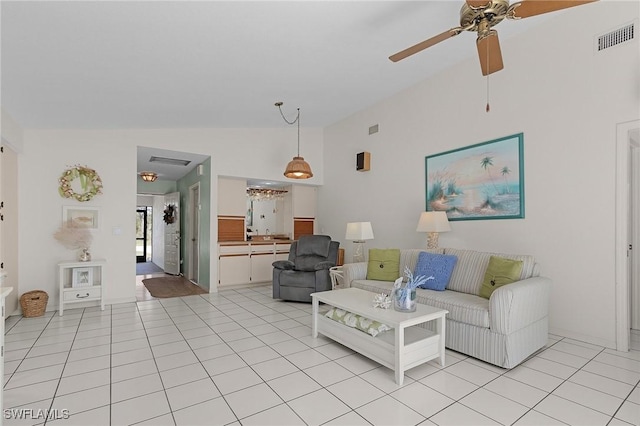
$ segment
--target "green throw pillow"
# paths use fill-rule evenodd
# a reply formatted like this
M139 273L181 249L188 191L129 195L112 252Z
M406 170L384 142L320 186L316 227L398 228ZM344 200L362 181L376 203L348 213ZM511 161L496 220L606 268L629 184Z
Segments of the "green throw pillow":
M480 291L480 296L489 299L493 291L499 287L520 280L523 265L523 261L517 260L513 260L495 256L491 256L484 277Z
M369 258L366 278L369 280L390 281L395 281L400 275L399 267L400 259L400 249L369 249Z

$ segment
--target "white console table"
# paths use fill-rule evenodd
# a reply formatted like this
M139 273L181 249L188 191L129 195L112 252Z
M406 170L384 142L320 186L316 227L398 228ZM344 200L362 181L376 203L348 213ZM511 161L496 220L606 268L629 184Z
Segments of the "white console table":
M59 306L59 315L62 316L64 311L64 305L67 304L92 301L99 301L102 310L104 310L105 270L106 260L101 259L85 262L75 261L65 261L58 263ZM86 285L73 287L74 270L79 270L81 269L88 270L84 277L90 276L91 281Z

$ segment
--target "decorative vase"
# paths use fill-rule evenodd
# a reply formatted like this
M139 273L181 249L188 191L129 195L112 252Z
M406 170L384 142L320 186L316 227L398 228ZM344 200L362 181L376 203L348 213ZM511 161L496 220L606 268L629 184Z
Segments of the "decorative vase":
M78 259L82 262L86 262L91 260L91 255L88 248L83 248L79 253Z
M416 309L416 289L399 288L394 291L393 296L393 300L394 310L402 312L414 312Z

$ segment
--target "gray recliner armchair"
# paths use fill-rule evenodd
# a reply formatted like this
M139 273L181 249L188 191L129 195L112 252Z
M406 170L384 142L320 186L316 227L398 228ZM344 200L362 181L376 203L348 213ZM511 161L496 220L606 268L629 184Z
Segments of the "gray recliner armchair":
M292 301L311 302L311 293L323 291L332 290L329 268L337 265L339 242L331 240L331 237L324 235L306 235L296 241L292 242L288 260L277 261L273 263L273 298Z

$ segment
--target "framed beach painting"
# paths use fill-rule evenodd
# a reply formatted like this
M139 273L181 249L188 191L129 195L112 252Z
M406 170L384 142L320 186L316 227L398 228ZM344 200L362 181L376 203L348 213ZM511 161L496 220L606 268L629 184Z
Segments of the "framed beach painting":
M446 211L449 220L471 220L524 218L524 178L523 133L521 133L425 157L426 195L426 211Z

